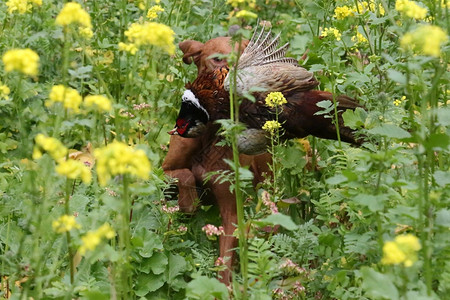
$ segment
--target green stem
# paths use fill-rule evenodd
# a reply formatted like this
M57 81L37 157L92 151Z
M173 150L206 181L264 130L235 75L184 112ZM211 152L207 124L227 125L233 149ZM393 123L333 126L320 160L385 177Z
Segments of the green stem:
M75 274L74 265L74 255L73 250L71 246L71 236L69 231L66 232L66 236L68 251L69 256L70 276L70 282L73 286L74 280L74 272ZM66 215L70 215L70 208L69 204L71 192L71 186L70 179L68 178L66 179L65 196L65 213Z
M122 258L121 265L116 269L120 270L119 272L119 285L121 288L119 295L121 295L121 299L130 299L130 294L129 292L132 285L131 280L129 269L130 245L130 222L129 218L130 212L129 189L129 185L128 178L126 174L124 174L123 177L122 210L120 216L120 224L119 247L122 254Z

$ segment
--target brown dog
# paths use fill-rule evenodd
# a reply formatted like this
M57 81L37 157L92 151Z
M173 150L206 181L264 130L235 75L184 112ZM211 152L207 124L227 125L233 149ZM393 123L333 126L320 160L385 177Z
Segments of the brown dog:
M198 198L196 187L203 184L205 174L212 171L229 170L229 166L223 161L224 158L232 159L232 150L228 147L221 147L214 145L218 140L215 134L217 129L217 125L209 125L208 132L201 137L188 139L173 134L170 139L170 147L162 165L163 169L168 176L178 179L179 197L178 201L180 208L185 212L193 212L195 208L195 199ZM228 269L220 274L222 282L229 284L231 277L231 268L234 256L232 249L237 246L236 239L233 235L237 222L236 201L234 194L230 193L230 183L216 184L213 178L203 187L212 192L205 196L214 198L219 207L225 234L221 236L219 241L220 251L220 256L225 259ZM179 45L184 54L182 59L186 64L195 63L199 74L203 72L227 65L226 60L218 58L209 58L213 53L226 54L232 52L231 37L219 37L203 43L191 40L182 41ZM254 183L261 182L263 178L262 174L270 172L268 165L271 161L271 157L268 153L255 156L242 155L239 156L241 165L249 166L254 175ZM245 41L241 45L242 51L249 42ZM234 49L238 49L237 43Z

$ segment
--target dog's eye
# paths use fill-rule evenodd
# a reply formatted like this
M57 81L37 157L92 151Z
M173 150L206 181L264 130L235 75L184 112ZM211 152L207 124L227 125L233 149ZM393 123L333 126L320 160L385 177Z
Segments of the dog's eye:
M221 62L224 60L218 57L214 57L213 60L216 62Z

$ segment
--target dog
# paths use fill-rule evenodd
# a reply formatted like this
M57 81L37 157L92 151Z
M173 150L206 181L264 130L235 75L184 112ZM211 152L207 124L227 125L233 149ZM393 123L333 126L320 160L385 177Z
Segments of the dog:
M219 139L216 135L217 125L210 124L206 134L198 138L185 138L175 135L170 136L170 147L162 165L164 172L170 177L177 179L177 184L179 196L178 201L180 209L184 212L191 213L195 211L195 201L198 197L196 186L203 186L209 193L204 197L211 198L218 204L225 235L220 235L219 242L220 256L224 259L227 269L219 273L219 280L228 285L231 280L231 270L235 255L232 249L236 247L237 241L233 234L237 220L236 200L234 194L230 192L230 183L221 184L214 181L214 177L203 185L206 174L213 171L230 170L229 166L222 160L227 159L232 159L232 150L228 147L221 147L214 145ZM186 40L178 44L183 53L183 62L187 64L194 62L198 70L198 74L220 67L227 66L227 61L219 57L210 57L214 54L228 54L233 50L244 49L248 44L248 40L242 41L240 45L232 45L231 37L218 37L203 43L193 40ZM270 174L270 165L272 158L270 154L266 153L255 156L250 156L242 154L239 157L241 165L249 166L254 175L254 184L264 181L264 173Z

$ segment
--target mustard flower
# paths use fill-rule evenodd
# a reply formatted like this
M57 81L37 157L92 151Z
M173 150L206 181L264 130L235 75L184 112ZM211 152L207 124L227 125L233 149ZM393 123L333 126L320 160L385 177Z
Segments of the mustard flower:
M132 43L126 44L128 43L119 42L118 46L119 50L119 51L123 51L128 52L132 55L135 55L138 50L137 45Z
M353 12L362 14L368 11L374 12L375 13L378 9L378 13L382 16L386 13L385 12L384 8L380 3L377 8L375 1L371 0L368 2L366 1L358 2L357 6L354 6L353 8Z
M84 102L85 106L90 107L95 107L98 111L102 112L106 112L110 111L112 107L111 105L111 101L107 98L103 96L99 95L89 95L84 98Z
M450 9L450 1L448 0L441 0L441 6L442 8L446 8Z
M8 95L10 94L10 90L8 86L0 83L0 99L2 99L9 100L9 96Z
M416 29L411 32L406 33L400 40L400 44L403 49L411 49L415 52L430 56L439 57L441 53L440 47L448 41L448 37L445 31L441 28L437 26L426 24L422 24L424 25L419 25Z
M266 121L262 128L264 130L268 132L272 135L274 135L276 131L280 128L281 128L281 124L279 122L275 121Z
M47 137L42 134L38 134L35 138L36 145L35 145L33 153L33 159L39 159L42 155L42 151L46 151L55 161L59 161L64 159L68 152L67 148L58 140L52 137Z
M153 20L157 18L159 12L164 12L164 9L159 5L154 5L149 9L147 13L147 17L149 20Z
M18 14L23 14L31 11L32 8L32 4L35 4L37 6L41 6L42 4L42 0L10 0L6 2L6 6L8 7L8 13L12 14L15 12L20 13Z
M152 45L160 47L170 54L175 54L174 33L172 29L166 25L153 22L148 22L143 24L133 23L125 33L128 39L128 41L134 44L138 47L145 45Z
M361 33L357 32L356 35L351 38L352 41L357 44L363 44L368 42L368 41Z
M90 15L83 9L79 3L73 2L67 2L64 6L56 18L55 23L62 26L67 26L71 24L77 24L83 27L88 28L92 28L91 19Z
M407 234L405 235L401 235L396 237L394 241L389 241L384 244L383 249L383 257L381 261L382 264L390 265L391 264L402 264L406 267L412 266L417 260L417 253L421 248L418 238L411 234Z
M236 17L238 18L242 18L255 19L259 16L258 15L252 12L245 10L239 10L241 11L237 12Z
M114 231L109 224L106 223L100 227L96 230L87 232L84 236L81 237L82 243L82 244L79 249L79 251L81 255L85 255L87 251L91 251L95 249L100 243L103 237L104 238L110 239L115 236L115 232Z
M52 227L55 232L60 233L64 233L72 230L73 229L79 229L81 228L80 224L77 223L74 216L64 215L55 220L52 223Z
M266 96L265 101L266 106L273 108L287 103L287 101L284 96L281 92L271 92Z
M46 106L50 106L57 102L61 102L66 109L71 109L75 112L79 112L79 107L82 102L82 98L77 90L67 87L63 85L57 85L53 86L49 96L49 100L46 102Z
M76 160L73 159L69 159L65 161L60 161L58 165L56 167L56 172L61 175L68 177L66 178L74 179L81 178L82 182L88 185L91 181L92 177L90 170L83 162Z
M16 70L26 75L35 76L38 74L39 61L39 57L37 53L33 50L26 48L28 49L15 49L9 50L4 54L2 59L5 66L5 71L10 72Z
M238 7L242 5L247 5L251 8L255 8L256 6L256 0L227 0L226 3L229 4L234 7Z
M401 99L397 99L393 101L393 103L395 106L399 106L402 102L406 100L406 96L402 96Z
M405 15L412 18L419 20L425 19L425 18L427 14L427 8L418 5L417 2L413 1L405 0L397 0L395 4L395 9Z
M321 34L323 37L334 36L337 41L340 41L341 39L341 34L339 30L335 28L331 27L327 28L325 28L322 30L322 34Z
M105 186L110 178L113 176L121 174L130 174L143 179L149 179L150 163L144 151L142 150L136 150L126 144L116 141L114 141L105 147L95 150L94 155L97 161L96 167L98 178L100 185Z
M91 28L85 27L80 27L79 32L79 34L83 37L87 39L89 39L93 37L93 32Z
M342 6L340 7L336 7L334 11L334 17L339 20L345 19L346 17L353 16L355 15L353 9L347 6Z

